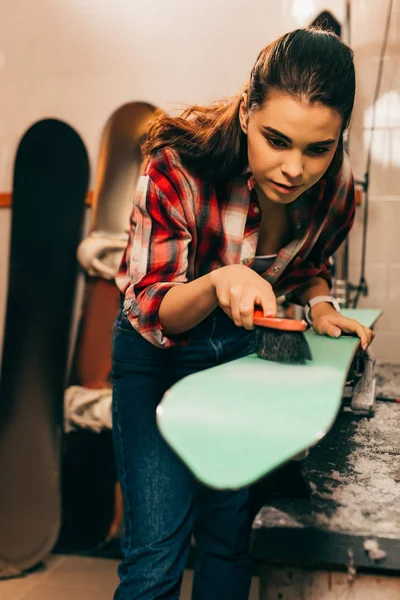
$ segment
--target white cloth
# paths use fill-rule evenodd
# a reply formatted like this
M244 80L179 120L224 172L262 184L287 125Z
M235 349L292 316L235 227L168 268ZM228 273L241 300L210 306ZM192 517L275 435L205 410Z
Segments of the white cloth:
M77 250L77 257L79 262L89 275L94 276L99 276L108 280L113 280L118 271L119 265L128 240L127 234L115 235L106 232L98 231L93 231L90 235L81 242Z
M111 409L112 399L112 390L108 388L104 389L91 389L78 386L71 386L65 391L64 402L64 431L68 433L80 428L89 429L98 433L106 429L111 429L112 425L112 413Z

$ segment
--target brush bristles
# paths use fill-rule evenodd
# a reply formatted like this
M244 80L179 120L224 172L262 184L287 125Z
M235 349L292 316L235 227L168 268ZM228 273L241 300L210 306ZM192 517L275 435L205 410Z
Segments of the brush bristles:
M256 351L258 356L264 359L289 364L305 364L306 360L312 360L311 350L303 332L289 332L259 327L256 332Z

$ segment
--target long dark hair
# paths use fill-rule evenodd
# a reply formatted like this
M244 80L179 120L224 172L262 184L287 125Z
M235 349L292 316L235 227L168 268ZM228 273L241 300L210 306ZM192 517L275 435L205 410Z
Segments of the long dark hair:
M243 92L247 92L247 107L250 112L261 108L268 98L269 92L282 92L311 104L320 103L337 111L342 116L342 130L338 147L326 174L333 177L340 169L343 158L343 134L350 122L355 97L355 74L352 50L333 33L316 27L298 29L284 35L264 48L259 54L246 85L234 98L226 102L219 102L206 107L193 106L184 111L179 117L160 115L150 128L143 150L144 155L150 154L167 145L177 151L184 165L195 170L199 175L209 180L220 180L237 174L247 165L247 138L240 127L239 110Z

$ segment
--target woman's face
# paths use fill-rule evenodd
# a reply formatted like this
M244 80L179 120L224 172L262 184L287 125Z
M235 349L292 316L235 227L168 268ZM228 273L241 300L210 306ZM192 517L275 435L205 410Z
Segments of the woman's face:
M243 96L240 111L241 126L248 139L248 161L258 189L272 202L283 204L289 204L298 198L300 194L313 185L322 177L332 161L341 134L342 118L336 111L320 103L310 104L305 101L300 101L287 94L272 92L262 107L248 113L246 108L247 98Z

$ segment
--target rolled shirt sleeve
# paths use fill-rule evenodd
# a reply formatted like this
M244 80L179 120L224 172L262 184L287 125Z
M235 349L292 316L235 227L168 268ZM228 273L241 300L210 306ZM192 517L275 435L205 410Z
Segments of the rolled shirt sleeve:
M192 238L187 219L187 209L183 208L179 192L167 176L159 172L151 175L147 174L140 177L136 191L134 209L131 218L131 231L130 240L124 256L126 275L130 281L127 286L117 276L116 281L121 290L125 288L124 310L132 325L143 337L155 345L164 348L186 343L187 335L165 336L159 318L159 309L164 296L174 286L188 282L188 251ZM185 205L190 206L190 198L185 198Z

